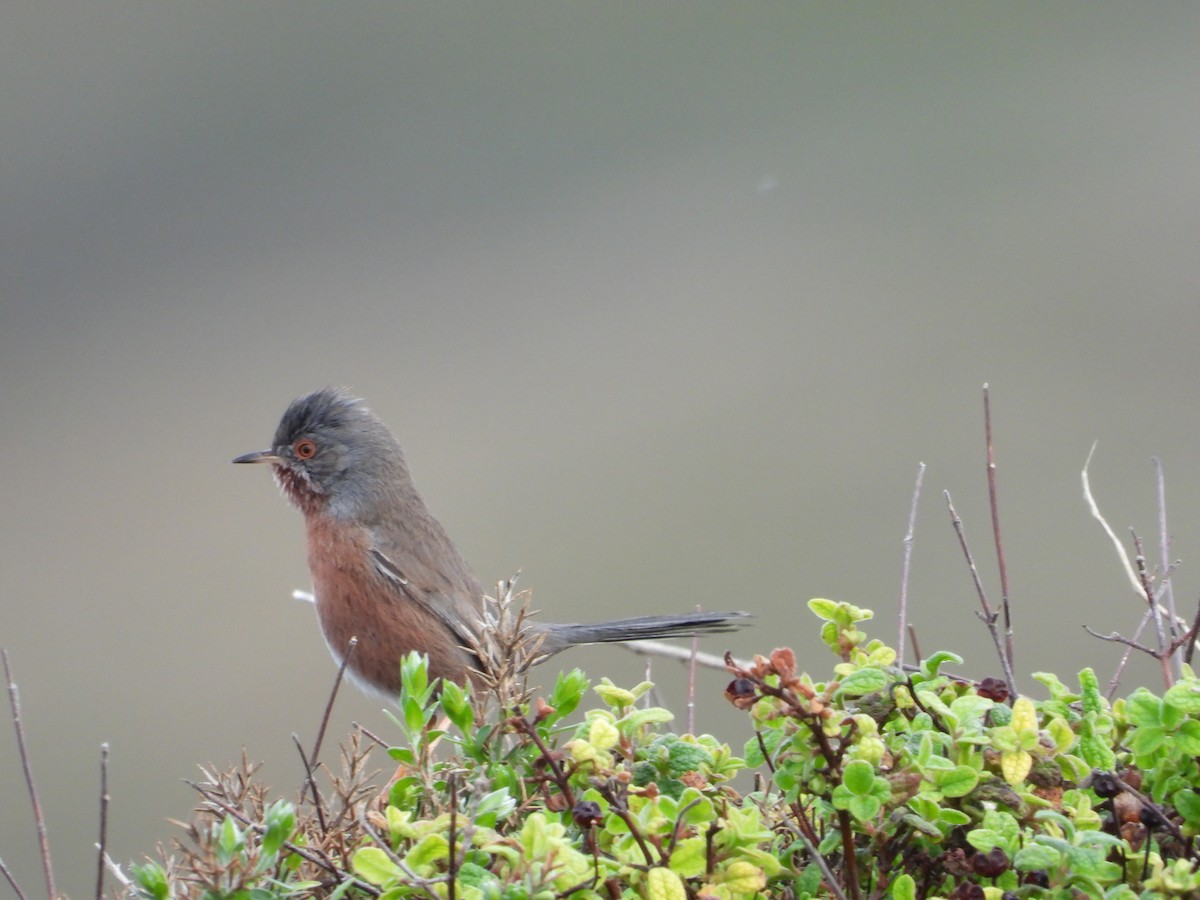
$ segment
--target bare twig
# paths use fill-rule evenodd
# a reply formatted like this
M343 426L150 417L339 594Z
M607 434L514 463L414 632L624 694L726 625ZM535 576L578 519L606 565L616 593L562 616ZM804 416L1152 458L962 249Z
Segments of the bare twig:
M921 461L919 464L911 502L907 530L903 541L904 547L899 603L898 645L897 658L900 664L904 663L906 652L907 616L907 594L911 565L911 558L914 540L915 524L920 494L926 465Z
M318 765L322 741L327 729L333 706L340 687L344 679L345 673L358 644L358 637L351 637L347 644L346 651L340 665L326 704L312 751L309 756L312 766Z
M47 890L49 900L56 900L57 896L51 860L46 822L37 791L30 764L21 714L18 688L13 680L7 650L0 648L9 695L13 721L25 780L33 811Z
M19 900L29 900L21 889L12 873L2 859L0 859L0 872L12 888Z
M663 642L651 640L625 642L619 645L633 653L643 656L653 656L676 660L690 665L693 658L693 652L688 648L682 647ZM703 652L697 652L694 656L696 666L701 667L722 670L726 669L723 657Z
M984 383L983 394L989 499L1001 592L1001 603L1004 615L1005 635L1005 672L1012 672L1014 659L1013 636L1006 563L1003 547L998 508L998 500L994 451L990 406L990 394L988 384ZM1015 693L1015 687L1010 677L1009 688Z
M912 645L916 663L919 665L924 658L919 646L919 642L917 633L915 627L910 624L907 629L908 635Z
M108 766L109 746L106 742L101 744L100 771L100 801L99 824L98 861L95 896L95 900L103 900L104 884L106 865L107 819L110 797L108 791Z
M692 639L688 663L687 696L686 706L687 710L687 733L696 734L696 688L697 658L700 652L700 641L699 634L695 634ZM698 612L701 607L697 604L695 608Z
M1135 650L1142 652L1155 659L1160 659L1161 654L1153 648L1140 643L1134 640L1126 638L1115 632L1111 632L1107 635L1101 634L1085 624L1083 627L1090 635L1104 641L1122 644Z
M372 827L366 816L367 810L365 804L359 811L359 824L374 842L403 873L408 880L409 885L419 887L431 898L436 898L437 894L432 889L431 885L444 882L445 877L433 878L423 878L410 868L406 862L392 850L389 842ZM375 895L379 893L376 888Z
M355 887L368 893L377 896L380 892L378 888L356 877L349 871L333 863L324 855L290 841L284 841L281 846L340 879L351 878ZM239 809L224 800L215 792L198 783L185 779L184 783L196 791L206 801L234 818L244 826L260 834L265 833L265 827L262 823L254 821ZM385 850L389 849L385 842L380 842ZM372 837L378 837L371 830ZM366 809L365 804L361 813Z
M1180 621L1177 613L1171 578L1170 537L1167 521L1165 482L1165 473L1161 460L1157 457L1152 457L1152 463L1155 469L1157 501L1159 516L1159 543L1160 563L1163 574L1159 594L1165 605L1170 622L1175 623ZM1176 677L1180 674L1179 665L1182 656L1177 653L1173 659Z
M814 842L798 828L792 831L805 846L809 853L809 858L818 866L825 878L825 883L839 900L849 900L840 886L836 877ZM853 852L851 847L847 852Z
M316 814L320 830L322 835L326 834L328 829L320 796L314 777L315 764L309 760L303 748L298 734L292 732L292 741L301 759L305 774L305 783L302 790L306 790L311 793L313 800L313 807Z
M1128 647L1123 653L1109 681L1105 696L1111 701L1118 689L1123 672L1133 652L1133 648ZM1134 634L1134 640L1136 641L1150 622L1151 613L1148 608L1143 614L1142 618Z
M1198 634L1200 634L1200 602L1197 606L1197 611L1190 629L1187 635L1186 648L1183 660L1186 664L1191 666Z
M998 615L989 604L978 570L966 540L963 524L954 507L949 492L944 491L949 513L972 577L983 612L977 614L987 627L992 639L1002 667L1004 671L1010 697L1015 699L1018 695L1010 659L1006 654L996 623Z
M319 764L319 754L339 689L344 679L347 668L358 644L358 637L352 636L348 643L326 703L311 753L306 757L297 736L293 734L293 740L301 757L305 770L306 787L311 793L313 804L323 833L326 827L322 800L314 778L314 770Z
M1154 656L1161 663L1164 689L1170 687L1173 682L1167 649L1167 639L1163 621L1162 610L1156 599L1150 575L1148 571L1142 542L1139 536L1130 529L1136 552L1135 562L1147 607L1151 614L1155 629L1159 652Z
M1123 545L1100 511L1091 491L1088 470L1097 445L1094 441L1081 472L1081 480L1084 499L1093 517L1097 520L1115 548L1128 579L1135 593L1141 595L1142 587L1133 566Z
M1166 814L1163 809L1156 804L1146 795L1123 779L1116 773L1112 773L1110 777L1116 785L1139 801L1143 808L1153 812L1158 825L1165 829L1178 841L1182 844L1188 842L1179 828Z
M456 900L456 882L459 865L458 855L456 850L458 801L457 792L457 773L451 772L448 779L449 801L449 826L448 847L449 857L447 867L447 900Z

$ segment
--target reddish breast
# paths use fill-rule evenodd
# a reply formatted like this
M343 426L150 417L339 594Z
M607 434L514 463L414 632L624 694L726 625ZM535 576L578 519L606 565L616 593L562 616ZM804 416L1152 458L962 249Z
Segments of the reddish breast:
M365 529L320 514L307 516L308 560L313 579L319 622L330 650L338 661L344 658L351 636L359 639L348 668L357 683L393 701L400 690L399 665L402 657L413 650L429 654L431 678L445 677L463 683L469 676L470 658L443 623L405 593L395 582L382 574L370 558L371 540Z

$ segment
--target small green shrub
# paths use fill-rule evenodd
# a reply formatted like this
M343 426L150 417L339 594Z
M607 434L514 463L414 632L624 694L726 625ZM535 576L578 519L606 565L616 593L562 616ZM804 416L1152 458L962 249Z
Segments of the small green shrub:
M673 733L666 709L642 705L650 684L624 688L602 679L580 721L567 719L588 700L589 682L578 670L560 675L548 697L482 697L454 684L436 692L419 657L405 660L397 724L402 740L388 752L402 768L383 798L369 791L360 736L344 754L343 770L318 802L268 803L250 768L211 777L200 789L207 803L187 847L131 869L130 892L149 899L262 900L294 896L500 900L645 897L651 900L849 897L1200 897L1196 836L1200 833L1200 681L1190 671L1160 697L1143 688L1109 705L1090 669L1080 673L1077 691L1050 674L1038 674L1048 699L1008 698L1003 682L971 683L944 671L959 658L939 652L908 672L895 665L895 651L862 631L872 612L842 602L810 601L837 662L823 681L797 670L792 652L781 648L746 665L727 660L732 676L725 697L748 715L752 733L740 757L718 738Z

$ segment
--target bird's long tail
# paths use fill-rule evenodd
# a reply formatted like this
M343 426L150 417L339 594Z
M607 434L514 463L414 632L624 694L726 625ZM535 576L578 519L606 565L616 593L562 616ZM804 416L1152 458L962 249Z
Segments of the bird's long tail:
M641 616L596 623L578 624L544 624L545 636L544 650L553 653L575 644L621 642L731 632L745 625L752 616L747 612L696 612L672 615Z

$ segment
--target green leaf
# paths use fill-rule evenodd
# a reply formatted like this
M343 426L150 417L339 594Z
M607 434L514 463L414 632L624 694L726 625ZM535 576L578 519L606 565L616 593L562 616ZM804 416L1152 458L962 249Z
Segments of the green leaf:
M850 792L857 795L865 795L870 793L875 779L875 770L870 764L862 760L855 760L847 764L843 772L843 783Z
M474 723L474 713L467 690L455 682L446 679L441 686L440 703L443 711L450 720L462 733L467 734L472 730Z
M429 686L428 677L428 657L411 650L401 661L401 675L402 693L417 699L423 703L427 696Z
M399 877L400 869L382 849L377 847L364 847L356 851L352 857L351 866L354 873L373 885L382 886Z
M548 702L555 710L552 720L557 721L569 715L577 708L588 688L590 682L581 669L575 668L568 672L559 674Z
M689 772L695 771L708 766L712 761L712 754L705 748L700 745L680 740L671 744L668 753L668 770L671 776L679 777Z
M244 846L243 835L238 829L232 817L230 816L224 819L220 826L217 826L216 837L217 837L216 846L218 858L222 864L227 864L232 861Z
M838 606L837 602L827 599L815 598L809 600L807 604L810 610L819 618L823 620L830 621L834 619Z
M933 779L939 790L944 796L951 798L963 797L970 793L974 790L978 783L979 773L971 766L957 766L948 772L939 772Z
M881 807L880 801L873 796L856 796L851 799L847 810L856 818L861 821L869 821L873 819L879 814Z
M778 856L755 847L743 846L738 849L737 853L739 858L752 863L760 867L768 878L772 877L780 873L784 869Z
M607 678L602 678L600 683L592 689L604 702L615 709L623 709L634 705L636 701L653 687L653 683L645 680L631 689L624 689L617 686Z
M674 720L674 714L668 710L660 707L647 707L630 710L619 720L622 727L626 729L637 729L646 725L666 723Z
M278 800L266 812L264 816L265 829L261 841L262 855L259 862L259 870L274 863L274 858L284 843L291 835L295 828L295 813L293 805L283 800Z
M649 900L687 900L687 892L679 875L669 869L660 866L651 869L646 874L646 886L645 897Z
M481 797L474 813L475 824L487 827L495 827L497 821L508 817L516 807L516 803L507 788L502 788L490 792Z
M1161 724L1161 700L1144 688L1139 688L1128 697L1125 705L1127 717L1131 723L1139 727L1157 726Z
M943 824L951 826L959 826L968 824L971 820L968 814L960 810L948 807L940 809L936 821Z
M1032 756L1024 749L1001 752L1000 763L1001 771L1005 780L1011 785L1017 785L1023 782L1031 770L1033 761Z
M405 725L410 735L417 735L422 731L427 721L427 713L416 696L410 694L402 697L402 711Z
M1200 721L1189 719L1180 725L1173 738L1173 745L1178 752L1185 756L1195 756L1200 755Z
M414 766L416 763L416 755L411 749L400 747L390 747L387 754L395 761L407 766Z
M883 670L876 668L864 668L853 672L841 681L840 692L847 696L860 696L880 692L887 688L889 681L889 676Z
M765 873L758 867L747 861L735 859L723 868L719 876L720 885L733 893L752 896L766 886L766 880Z
M1065 752L1074 744L1076 737L1069 724L1062 719L1057 717L1050 720L1047 724L1046 729L1055 744L1055 751L1059 753Z
M1013 868L1023 871L1049 870L1056 867L1060 864L1062 856L1058 851L1051 847L1040 844L1033 844L1024 847L1017 851L1012 860Z
M967 694L956 698L949 705L951 710L961 727L969 727L973 729L982 728L984 718L996 705L994 701L976 694Z
M1164 702L1176 707L1190 716L1200 715L1200 679L1186 679L1178 682L1166 691L1163 697Z
M706 872L708 854L707 849L708 842L703 836L696 836L678 841L670 856L669 865L672 871L684 878L698 877Z
M166 900L170 893L170 888L166 871L158 864L151 862L142 865L133 865L129 868L141 893L152 900Z
M1172 798L1175 807L1189 825L1195 828L1200 824L1200 795L1194 789L1182 789L1175 792Z
M991 829L977 828L967 832L966 841L979 852L986 853L997 847L1004 847L1006 843L1001 835Z
M404 857L406 865L416 870L424 869L429 870L434 868L438 862L447 858L449 851L449 844L447 838L441 834L426 834Z
M916 900L916 885L915 881L911 875L906 873L898 876L893 880L891 887L891 895L894 900Z
M1128 739L1129 748L1136 756L1141 757L1152 755L1161 748L1166 738L1165 730L1160 726L1154 725L1147 725L1138 728Z
M957 665L963 663L963 658L956 654L946 651L937 651L921 663L921 672L927 680L935 678L939 675L941 666L948 663L952 663Z

